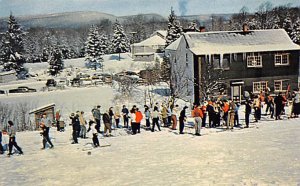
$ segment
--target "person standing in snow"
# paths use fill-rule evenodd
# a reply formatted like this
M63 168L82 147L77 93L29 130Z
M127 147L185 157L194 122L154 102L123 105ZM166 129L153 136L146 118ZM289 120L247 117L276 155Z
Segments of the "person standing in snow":
M201 105L201 109L203 113L202 123L202 127L206 127L206 123L207 113L207 102L203 102L202 107Z
M201 130L202 122L203 115L202 110L201 110L199 105L197 103L193 111L193 113L195 120L195 135L197 136L201 136L201 132L200 134Z
M238 127L240 125L239 122L239 115L238 114L240 106L240 103L237 103L236 105L234 119L234 126Z
M227 129L233 129L234 125L234 121L235 113L236 106L233 100L231 100L229 104L229 109L228 113L230 114L228 114L229 118L229 122L227 126Z
M165 107L165 103L164 105L163 103L161 113L162 119L164 126L164 127L168 127L168 120L167 122L168 118L168 111L166 105Z
M73 128L72 134L73 140L72 144L77 144L78 142L79 131L78 133L79 129L80 131L80 124L78 116L73 113L72 113L70 117L72 125L72 130Z
M49 132L52 124L51 120L48 118L46 113L45 113L41 116L43 117L40 122L40 126L42 130L41 134L43 137L43 145L42 149L45 149L45 146L47 142L50 144L50 148L53 148L54 146L51 141L49 136Z
M158 110L158 107L155 106L153 111L151 115L152 119L152 127L151 132L154 132L155 126L156 124L157 126L159 131L161 131L159 124L159 118L160 114Z
M258 96L256 96L253 102L253 105L255 113L255 122L258 122L261 118L260 113L261 115L261 104L260 97Z
M175 130L176 130L177 126L177 120L179 113L178 115L179 110L179 106L177 104L172 110L172 123L173 121L172 128L170 129Z
M213 105L212 101L209 101L206 109L208 113L209 121L209 127L211 128L213 126L213 122L214 114L215 114Z
M111 125L111 119L109 115L109 111L107 110L103 115L102 117L104 125L104 135L108 137L109 136L111 136L111 130L112 132ZM108 132L110 133L107 133Z
M137 128L137 133L140 133L140 130L141 122L143 118L142 112L138 110L140 109L138 108L136 108L136 114L135 112L136 116L136 128L137 126L136 130Z
M2 131L0 129L0 154L3 154L4 152L4 150L2 144Z
M145 107L145 112L146 126L147 129L150 129L150 120L151 114L148 106L147 105L143 106Z
M93 137L92 139L94 147L95 148L100 147L100 144L98 139L98 135L97 126L95 122L91 120L89 122L89 126L88 133L91 129Z
M130 111L131 126L132 131L132 135L135 135L137 130L136 121L136 107L134 106Z
M180 113L179 120L180 127L179 125L179 133L181 134L185 134L183 133L184 127L184 122L186 119L186 109L188 108L186 105Z
M80 137L82 138L86 138L86 130L87 132L86 125L86 120L84 118L84 112L82 111L78 113L79 117L80 129Z
M95 107L92 111L93 116L97 126L96 127L98 133L100 133L101 121L101 114L100 110L101 106L99 105Z
M114 117L117 129L118 127L119 129L120 117L121 117L120 110L119 106L116 106L114 110L114 114L115 112Z
M223 114L223 118L225 126L228 126L228 116L229 112L228 114L229 110L229 104L227 100L224 100L222 108Z
M250 116L252 108L252 106L251 108L252 104L250 100L247 100L245 104L245 120L246 128L249 128L250 118Z
M172 111L170 106L169 105L167 109L168 115L168 127L171 126L172 120Z
M114 126L114 116L113 107L110 107L109 109L109 113L111 126L113 126L114 130L116 126Z
M123 105L122 111L124 126L126 128L128 128L128 116L129 112L125 105Z
M60 119L61 117L60 110L57 110L55 116L56 123L57 131L60 131Z
M15 128L13 123L12 121L8 121L8 125L9 129L8 127L9 142L8 147L9 145L9 151L8 156L12 155L12 152L13 146L18 150L19 154L23 154L23 152L21 148L17 145L16 140L16 128Z

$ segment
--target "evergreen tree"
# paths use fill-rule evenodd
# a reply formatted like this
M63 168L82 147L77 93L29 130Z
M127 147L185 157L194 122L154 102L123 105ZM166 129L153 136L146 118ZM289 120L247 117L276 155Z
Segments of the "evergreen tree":
M14 70L18 73L19 73L24 70L23 65L25 62L25 57L23 56L24 50L23 38L25 34L21 27L17 22L15 18L11 12L8 22L8 29L6 33L4 35L2 40L2 44L0 56L0 63L4 65L4 70L7 71Z
M170 60L166 55L165 57L164 55L163 60L161 64L161 68L160 66L161 71L160 74L162 81L168 82L170 81L171 71L171 67Z
M49 69L50 75L52 75L53 76L58 74L63 68L64 67L64 63L62 59L62 55L60 50L58 49L60 48L55 47L52 52L51 55L49 62L50 67Z
M112 40L112 48L113 52L118 53L119 53L119 61L120 59L120 53L128 52L130 50L129 41L123 29L123 27L116 19L116 23L114 25L114 32Z
M293 27L292 38L290 39L292 39L294 43L300 44L300 17L298 17Z
M103 59L102 57L103 53L101 50L100 35L97 27L93 25L94 26L91 26L86 44L86 48L85 55L87 63L87 66L94 69L95 70L100 67L101 69Z
M290 37L292 38L293 26L291 19L288 13L287 15L283 22L283 29L285 29L285 30Z
M275 29L279 29L280 27L280 19L278 15L276 15L275 19L274 17L272 28Z
M171 7L171 13L168 18L168 26L166 40L166 47L168 46L177 39L179 38L183 31L179 21L178 21L174 11Z
M99 41L100 41L99 45L101 53L104 54L108 54L109 52L109 45L107 36L103 34L102 33L99 37Z

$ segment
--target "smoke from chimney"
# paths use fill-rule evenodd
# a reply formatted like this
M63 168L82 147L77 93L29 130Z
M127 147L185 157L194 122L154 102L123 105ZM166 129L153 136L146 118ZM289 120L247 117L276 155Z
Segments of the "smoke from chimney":
M187 11L187 8L188 0L178 0L179 12L180 10L181 16L182 16L186 15Z

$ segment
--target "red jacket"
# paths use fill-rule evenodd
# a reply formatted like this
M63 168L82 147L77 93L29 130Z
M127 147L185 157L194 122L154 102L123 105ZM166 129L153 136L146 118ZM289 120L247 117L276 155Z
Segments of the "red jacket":
M143 116L141 112L139 111L138 111L134 114L136 114L136 123L140 123L143 118Z

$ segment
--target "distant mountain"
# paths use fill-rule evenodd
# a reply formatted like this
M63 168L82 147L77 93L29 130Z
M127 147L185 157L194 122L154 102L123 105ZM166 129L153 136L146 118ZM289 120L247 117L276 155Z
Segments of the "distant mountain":
M166 21L168 19L158 14L146 14L123 16L119 17L109 14L93 11L80 11L78 12L72 12L49 14L42 15L24 16L17 16L17 20L23 27L28 28L36 27L51 28L73 28L88 27L93 24L99 24L103 20L107 19L113 22L117 19L121 22L128 20L132 20L134 18L141 15L147 20L151 21L152 19L160 21ZM183 18L188 20L209 21L213 15L191 15L189 16L179 16L179 18ZM8 18L3 16L0 20L0 31L5 31L7 26L6 22ZM216 14L213 16L222 16L226 19L229 19L233 14Z
M55 28L71 28L88 27L93 24L97 24L106 19L114 22L117 18L121 22L134 18L139 15L125 16L119 17L109 14L99 12L89 11L82 11L78 12L71 12L51 14L40 15L26 16L16 16L18 21L23 27L28 28L34 27ZM158 20L165 20L167 19L157 14L142 14L145 18L150 20L154 18ZM5 18L1 17L0 20L0 30L5 29L7 17Z

